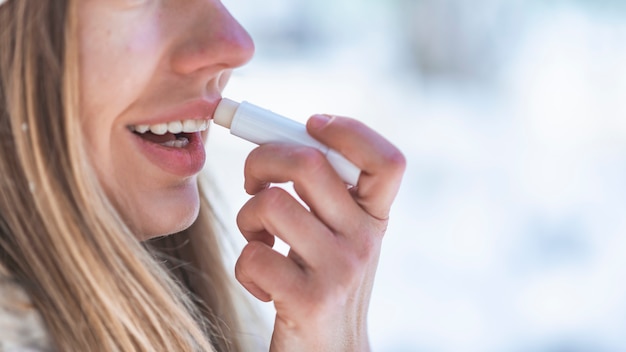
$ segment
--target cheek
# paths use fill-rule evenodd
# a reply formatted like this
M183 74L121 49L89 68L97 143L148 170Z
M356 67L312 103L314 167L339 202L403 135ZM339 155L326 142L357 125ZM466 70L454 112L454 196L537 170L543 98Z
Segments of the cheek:
M107 17L106 13L100 16L84 19L80 31L80 52L81 106L85 116L90 116L86 124L111 124L113 118L123 113L141 94L148 87L156 72L162 52L163 41L160 35L161 31L157 20L150 16L135 18L129 15L112 14ZM90 118L95 115L99 117L96 119ZM100 118L107 115L112 118Z
M159 58L159 32L157 23L146 16L135 18L129 15L107 12L106 8L99 8L94 5L84 5L81 14L79 51L80 79L80 111L84 135L92 161L102 181L111 189L115 189L117 184L124 184L128 182L123 170L134 171L132 162L125 164L128 145L123 145L127 132L124 114L138 99L150 84L156 70Z
M147 18L129 21L122 16L109 16L105 14L84 18L80 33L80 101L82 126L91 161L107 194L126 221L143 238L172 233L188 227L197 215L199 204L198 190L194 178L176 182L165 182L153 179L145 166L137 161L128 137L126 111L133 107L155 78L161 53L158 23Z

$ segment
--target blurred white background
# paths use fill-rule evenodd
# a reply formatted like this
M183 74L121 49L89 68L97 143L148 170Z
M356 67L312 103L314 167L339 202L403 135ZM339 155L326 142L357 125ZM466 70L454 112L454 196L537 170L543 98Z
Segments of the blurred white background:
M370 311L371 342L375 351L524 351L541 352L626 351L626 247L626 1L620 0L316 0L225 0L226 5L250 32L258 45L255 60L234 75L224 95L233 99L247 100L304 122L312 113L327 112L360 118L394 142L407 156L409 164L386 237ZM229 203L227 220L235 233L234 215L247 198L243 190L243 161L253 146L214 126L209 145L209 165Z

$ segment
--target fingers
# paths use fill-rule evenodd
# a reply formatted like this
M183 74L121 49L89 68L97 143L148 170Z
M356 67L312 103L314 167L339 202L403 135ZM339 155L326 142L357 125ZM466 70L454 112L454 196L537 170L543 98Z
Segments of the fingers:
M387 220L392 203L398 191L406 162L401 152L381 136L358 121L347 118L337 117L329 118L323 115L316 115L310 119L307 127L311 135L344 155L363 170L357 186L347 192L346 187L321 153L312 148L289 145L273 144L264 145L254 150L247 159L245 169L246 182L245 187L249 194L255 194L264 189L272 182L294 181L294 189L315 215L333 231L342 235L355 233L358 225L367 220L365 216L380 220Z
M378 134L356 121L346 118L328 118L317 116L309 120L307 127L312 136L341 153L363 170L357 186L348 189L323 155L315 149L290 145L269 144L256 148L248 157L245 168L245 190L254 196L242 208L237 219L240 230L249 241L236 264L236 277L246 289L259 299L265 301L273 300L277 312L272 346L292 350L334 350L338 346L344 346L346 350L367 350L366 313L390 206L398 190L406 160L397 149ZM293 181L294 187L304 205L281 188L268 188L269 184ZM291 245L290 253L285 256L271 249L275 235Z
M287 258L276 252L265 244L257 241L252 241L244 248L235 266L235 275L238 281L254 296L261 301L268 302L272 300L283 301L288 297L283 296L283 293L289 293L289 295L297 294L305 285L304 275L301 269L297 266L295 262Z
M239 212L237 219L237 224L244 237L249 241L261 241L271 247L273 243L273 237L276 236L282 239L294 250L305 258L314 258L319 261L323 262L325 253L329 253L336 242L335 236L330 229L308 211L301 204L285 191L279 188L270 188L263 191L248 201ZM308 262L308 266L317 267L316 263ZM272 236L271 243L266 237Z
M394 146L384 138L360 122L352 119L341 117L332 117L325 115L314 115L307 123L308 132L321 142L336 150L363 170L357 187L354 191L355 198L362 208L374 217L380 219L386 219L389 214L389 210L399 188L401 179L406 166L406 161L402 153Z
M245 187L249 194L255 194L264 189L270 183L279 183L293 180L295 190L301 198L310 208L313 213L327 226L336 233L341 233L355 228L346 228L348 218L355 223L364 220L365 215L360 207L356 203L344 184L323 155L318 151L312 148L280 144L268 144L255 149L247 159L244 171L245 175Z
M281 188L270 188L262 191L246 203L238 215L237 222L241 231L247 239L258 238L258 233L274 234L289 244L291 249L287 257L275 251L264 241L250 241L243 251L236 266L236 276L245 288L257 298L264 301L274 300L283 304L314 294L322 294L320 286L317 292L300 292L311 286L313 281L324 282L323 286L331 287L339 283L345 285L352 284L362 262L370 259L363 257L363 251L354 249L354 244L344 238L335 236L316 216L305 209L301 204ZM364 239L363 243L373 243Z

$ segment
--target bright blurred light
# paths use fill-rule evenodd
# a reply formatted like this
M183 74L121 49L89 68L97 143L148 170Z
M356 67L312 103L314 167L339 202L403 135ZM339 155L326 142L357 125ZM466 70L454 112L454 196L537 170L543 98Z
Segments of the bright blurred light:
M257 41L257 59L234 75L225 95L251 101L301 120L316 112L330 112L358 117L388 137L404 151L410 163L385 242L370 313L370 329L374 351L626 351L626 150L626 3L616 1L426 0L314 1L274 0L256 4L241 0L225 1ZM215 129L209 147L210 167L229 198L234 212L246 199L242 187L243 159L252 146Z

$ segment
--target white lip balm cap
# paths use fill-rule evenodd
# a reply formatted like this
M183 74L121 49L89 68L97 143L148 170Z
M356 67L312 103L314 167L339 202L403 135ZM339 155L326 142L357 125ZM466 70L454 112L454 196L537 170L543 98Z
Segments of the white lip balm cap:
M232 134L257 144L262 144L274 142L290 143L312 147L321 151L342 179L350 185L357 185L361 170L338 152L322 144L307 134L305 125L246 102L240 104L224 97L218 105L213 116L214 123L229 129Z
M215 111L213 118L215 123L226 128L230 129L233 120L235 115L236 111L240 104L236 102L226 98L222 98Z

